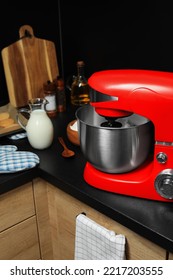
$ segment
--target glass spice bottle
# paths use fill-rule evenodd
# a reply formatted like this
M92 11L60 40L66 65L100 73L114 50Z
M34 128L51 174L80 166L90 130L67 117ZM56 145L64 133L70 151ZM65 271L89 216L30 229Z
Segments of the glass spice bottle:
M87 104L90 102L89 93L89 87L87 79L85 76L85 65L84 61L77 61L77 76L75 76L71 86L71 104L78 106L85 105L83 104Z
M56 97L56 87L54 83L48 80L47 82L43 84L44 96L44 98L49 102L47 103L45 108L47 113L49 117L55 117L57 114Z
M66 96L64 82L63 77L62 79L59 75L54 81L54 82L56 86L56 98L57 108L57 112L65 112L66 110Z

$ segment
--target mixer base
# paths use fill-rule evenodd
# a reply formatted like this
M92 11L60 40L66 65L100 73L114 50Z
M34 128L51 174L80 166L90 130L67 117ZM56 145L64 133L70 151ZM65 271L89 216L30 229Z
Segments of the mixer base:
M171 202L171 200L165 198L160 196L156 191L154 184L155 179L152 173L153 167L153 163L151 162L143 164L142 166L128 173L119 174L115 174L105 173L100 171L95 168L88 162L87 163L84 170L84 180L90 185L96 188L115 193L130 196L142 198L167 202Z

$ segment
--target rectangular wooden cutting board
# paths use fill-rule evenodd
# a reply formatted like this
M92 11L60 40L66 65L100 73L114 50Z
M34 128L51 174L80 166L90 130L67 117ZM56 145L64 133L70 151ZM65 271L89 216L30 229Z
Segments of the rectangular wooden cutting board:
M22 25L19 30L19 40L16 42L2 49L1 53L5 75L7 86L9 98L11 105L17 108L23 107L28 104L29 99L37 97L43 97L43 83L47 82L48 80L52 81L59 75L59 71L56 52L55 46L54 42L43 39L37 38L34 35L32 27L28 25Z
M17 109L14 107L9 103L5 105L0 107L0 137L5 136L9 134L20 132L23 130L19 124L18 125L16 117L17 115ZM9 114L9 118L13 120L13 123L8 125L2 126L1 125L2 120L1 119L1 113L7 113Z

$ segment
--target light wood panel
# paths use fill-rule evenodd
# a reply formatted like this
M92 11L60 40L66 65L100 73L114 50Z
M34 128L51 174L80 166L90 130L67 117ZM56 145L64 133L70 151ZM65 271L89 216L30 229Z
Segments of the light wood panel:
M47 260L52 259L53 259L53 252L51 234L50 227L50 223L48 207L48 206L47 186L46 182L38 178L34 180L34 196L36 208L36 212L38 229L39 239L41 251L41 259Z
M32 183L30 182L20 187L10 191L0 196L0 232L26 219L31 216L35 215L34 201L33 198Z
M168 258L168 260L173 260L173 253L169 253Z
M32 259L30 260L40 259L40 254L39 247L36 221L36 217L34 216L30 218L4 231L0 233L0 259L3 260L27 260Z
M126 250L126 255L127 259L132 260L153 260L166 259L166 250L160 247L125 227L113 220L93 209L57 188L47 183L48 189L48 200L50 220L51 229L52 235L53 249L53 253L54 259L74 259L75 233L75 219L78 214L85 212L87 216L108 229L113 230L118 234L125 234L127 243Z

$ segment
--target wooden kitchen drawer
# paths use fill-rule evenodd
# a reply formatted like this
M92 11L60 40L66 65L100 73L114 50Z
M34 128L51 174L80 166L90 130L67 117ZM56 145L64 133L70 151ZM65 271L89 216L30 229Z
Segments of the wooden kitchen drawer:
M32 183L30 182L20 187L6 193L2 195L0 195L0 232L32 216L35 215L34 201L33 198Z
M34 216L0 233L0 260L19 260L40 259L38 236L36 222L36 217Z

